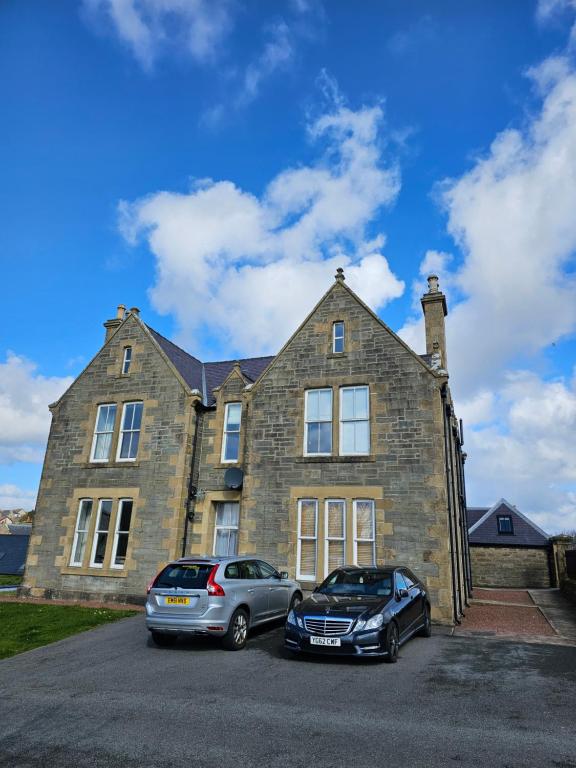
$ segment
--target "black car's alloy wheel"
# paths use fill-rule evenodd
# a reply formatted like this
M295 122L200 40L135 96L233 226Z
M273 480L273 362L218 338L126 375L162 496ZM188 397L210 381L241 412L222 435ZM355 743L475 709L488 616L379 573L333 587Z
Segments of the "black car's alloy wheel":
M240 650L246 645L248 630L248 617L246 612L241 609L237 609L232 616L230 621L229 628L223 639L223 644L226 649L231 650Z
M430 611L428 607L429 606L425 606L424 613L424 621L422 629L420 630L418 634L423 637L431 637L432 631L431 624Z
M397 626L395 623L391 622L388 626L386 634L385 645L385 650L387 651L387 655L384 660L389 663L396 663L398 658L399 642L399 635Z

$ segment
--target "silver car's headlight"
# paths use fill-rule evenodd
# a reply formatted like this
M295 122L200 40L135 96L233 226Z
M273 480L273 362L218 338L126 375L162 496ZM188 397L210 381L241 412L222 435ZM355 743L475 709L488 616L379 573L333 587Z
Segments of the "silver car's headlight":
M383 623L383 614L377 614L371 618L366 622L365 629L375 629L381 627Z

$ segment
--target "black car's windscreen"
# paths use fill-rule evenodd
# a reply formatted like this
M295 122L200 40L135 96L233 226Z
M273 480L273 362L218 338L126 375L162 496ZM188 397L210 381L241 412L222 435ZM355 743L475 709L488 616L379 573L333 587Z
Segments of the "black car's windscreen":
M209 563L203 564L182 564L168 565L158 576L153 586L155 588L173 588L177 587L183 589L206 589L208 578L214 565Z
M392 576L391 572L369 570L348 572L343 570L334 572L324 581L317 591L327 594L338 595L366 595L386 597L392 595Z

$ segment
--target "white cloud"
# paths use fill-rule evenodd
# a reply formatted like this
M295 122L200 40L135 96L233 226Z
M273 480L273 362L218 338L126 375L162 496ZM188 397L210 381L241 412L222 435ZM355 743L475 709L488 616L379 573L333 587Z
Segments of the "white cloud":
M447 340L451 387L459 415L464 418L470 459L467 465L470 504L491 504L503 495L550 532L576 527L576 394L573 382L547 380L518 368L538 359L549 345L576 332L576 215L576 73L567 57L554 56L528 71L542 104L521 129L507 129L497 135L486 155L478 158L471 169L459 178L443 182L439 196L447 214L449 230L464 257L460 267L449 271L449 263L428 252L420 272L438 266L442 286L448 294ZM418 350L424 343L422 319L416 316L400 331L405 339Z
M352 111L340 102L334 109L312 122L308 129L311 139L323 148L314 164L281 171L259 197L240 189L233 182L205 180L195 183L189 193L160 192L143 199L121 205L121 229L129 241L144 236L157 260L157 281L151 293L152 302L161 313L175 313L181 328L181 339L198 349L197 331L208 319L209 328L227 341L230 352L252 354L276 351L314 304L321 289L328 285L337 265L347 267L348 281L375 307L382 307L387 301L402 294L404 286L392 273L382 252L384 236L368 237L367 227L382 209L394 202L400 187L398 167L383 164L381 136L384 115L380 105Z
M13 484L0 484L0 509L7 510L18 509L31 510L35 507L37 493L34 491L23 489Z
M72 377L46 377L36 373L36 364L9 352L5 363L0 363L0 463L11 463L17 461L42 462L51 419L48 405L58 399L72 382Z
M84 0L84 7L92 18L105 17L121 40L127 45L143 68L150 70L165 51L172 49L183 51L198 63L205 63L215 59L222 42L232 28L232 3L227 0L135 0Z

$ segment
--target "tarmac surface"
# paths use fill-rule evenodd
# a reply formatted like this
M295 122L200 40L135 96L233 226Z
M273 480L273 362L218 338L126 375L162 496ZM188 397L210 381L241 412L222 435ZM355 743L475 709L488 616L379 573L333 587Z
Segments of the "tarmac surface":
M486 766L497 768L576 768L576 742L574 696L576 681L576 648L434 634L431 639L415 638L403 647L396 665L363 660L292 656L282 648L282 628L277 625L252 635L244 652L227 652L211 641L182 641L174 649L157 649L149 641L141 614L0 662L0 766L14 768L108 768L112 767L197 768L285 768L387 767Z

